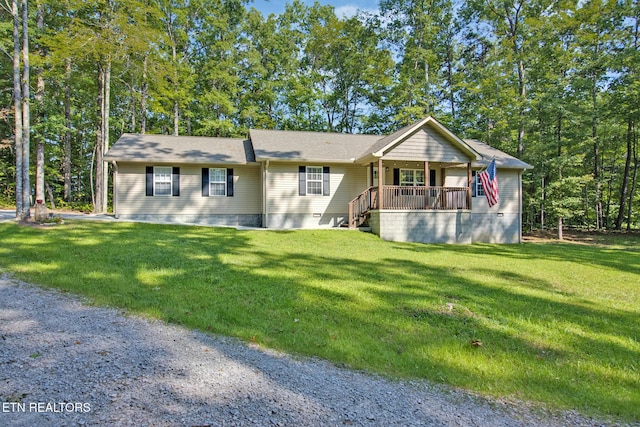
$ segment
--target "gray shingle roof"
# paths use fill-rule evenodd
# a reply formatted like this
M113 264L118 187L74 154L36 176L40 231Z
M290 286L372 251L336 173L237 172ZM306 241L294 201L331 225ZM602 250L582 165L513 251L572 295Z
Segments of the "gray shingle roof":
M465 139L464 141L477 151L482 156L482 160L471 163L473 167L486 167L494 157L496 161L496 166L499 168L516 169L532 169L533 166L487 144L478 140L472 139Z
M268 160L276 161L320 162L353 163L364 154L369 155L384 147L412 129L415 123L387 136L295 131L259 130L254 129L250 131L250 139L199 137L187 136L123 134L105 155L105 161L206 164L245 164ZM482 160L474 161L471 166L478 168L484 167L495 157L498 168L531 169L532 166L512 156L475 139L465 139L464 143L482 156Z
M253 144L257 161L269 160L274 161L314 161L337 162L353 162L366 150L374 144L381 136L375 135L347 134L299 131L265 130L251 129L250 138Z
M123 134L105 155L105 161L151 162L166 163L243 164L255 162L255 158L250 141L236 138L220 138L185 136Z

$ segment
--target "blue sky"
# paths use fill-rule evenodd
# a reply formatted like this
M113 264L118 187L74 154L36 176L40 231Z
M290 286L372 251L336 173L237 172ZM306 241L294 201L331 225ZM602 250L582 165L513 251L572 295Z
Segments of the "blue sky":
M335 7L337 17L345 16L349 17L354 15L358 9L360 10L373 11L378 9L378 2L369 0L318 0L319 3L323 5L331 5ZM265 17L271 13L279 14L283 12L286 4L293 0L253 0L253 2L248 4L248 8L253 7L260 11ZM314 4L314 0L303 0L303 3L310 5Z

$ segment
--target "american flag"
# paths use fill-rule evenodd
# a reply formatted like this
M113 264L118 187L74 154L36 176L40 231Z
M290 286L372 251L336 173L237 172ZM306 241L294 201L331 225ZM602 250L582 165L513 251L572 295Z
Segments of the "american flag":
M498 181L496 168L495 159L493 159L487 168L482 172L478 175L481 181L484 191L489 207L491 207L498 203L499 199L498 190Z

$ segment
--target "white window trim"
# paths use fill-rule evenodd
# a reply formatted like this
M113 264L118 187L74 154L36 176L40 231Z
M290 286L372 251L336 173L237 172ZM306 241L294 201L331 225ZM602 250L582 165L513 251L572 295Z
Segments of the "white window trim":
M227 197L227 168L209 168L209 197ZM224 194L215 194L212 188L212 184L223 184ZM222 181L214 181L214 175L213 171L217 170L224 171L224 177Z
M173 176L172 178L173 168L170 166L154 166L154 170L153 187L154 196L163 197L168 197L172 196L173 192ZM169 190L168 194L158 194L157 191L158 187L158 183L166 183L167 181L169 184ZM168 175L169 177L168 181L164 180L160 180L160 175ZM168 174L163 171L159 171L162 169L168 170Z
M472 197L485 197L484 189L478 177L479 172L477 171L472 171L472 185L475 186L475 192L471 193L475 195Z
M426 178L420 184L417 180L417 176L416 172L420 172L422 171L424 176L424 169L415 169L401 168L399 174L400 172L400 180L399 185L402 186L414 187L421 186L425 186L425 184L427 177L423 177ZM405 181L403 185L403 183L402 179L403 175L403 171L412 171L413 180L410 182Z
M324 176L323 174L324 170L322 166L305 166L306 182L305 181L306 188L306 196L321 196L324 194L324 190L323 186ZM319 193L311 192L309 183L320 183L319 189ZM318 169L320 177L319 179L311 179L309 174L313 173L317 174L317 172L311 172L308 170L312 168Z

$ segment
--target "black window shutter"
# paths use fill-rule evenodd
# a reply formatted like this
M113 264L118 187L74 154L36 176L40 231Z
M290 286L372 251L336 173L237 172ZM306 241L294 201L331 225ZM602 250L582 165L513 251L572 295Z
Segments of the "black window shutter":
M154 192L153 183L154 185L154 170L153 166L147 166L146 169L146 196L153 196Z
M208 197L209 195L209 168L202 168L202 196L204 197Z
M233 169L228 167L227 172L227 197L233 197L234 195L234 190L233 173Z
M330 194L330 167L323 167L323 196L329 196Z
M429 185L432 186L436 186L436 170L430 170L429 173Z
M398 168L394 168L393 171L393 185L397 186L400 185L400 169Z
M173 167L172 172L172 196L180 196L180 168L178 167Z
M299 195L301 196L305 196L306 194L306 167L304 166L299 166Z
M476 186L477 175L476 171L472 171L472 185L471 183L472 191L472 197L477 197L477 184Z

